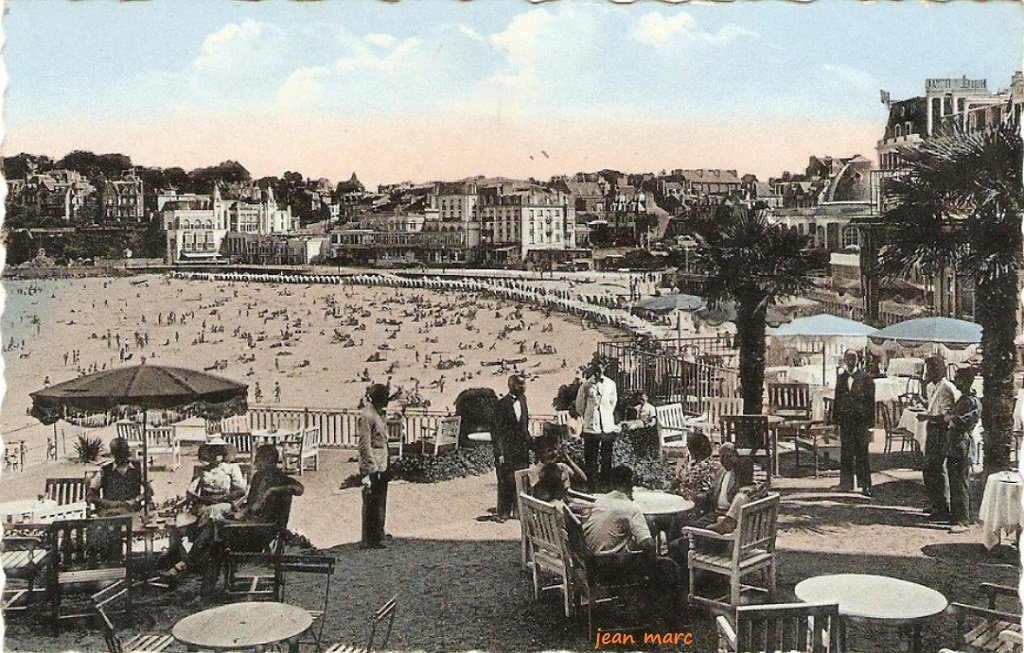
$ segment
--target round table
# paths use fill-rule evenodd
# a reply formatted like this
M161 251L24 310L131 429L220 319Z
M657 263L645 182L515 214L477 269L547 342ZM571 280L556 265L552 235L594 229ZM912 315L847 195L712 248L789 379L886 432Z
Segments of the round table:
M1002 531L1019 532L1024 522L1024 516L1021 509L1021 501L1023 485L1020 473L1015 471L1005 471L992 474L987 478L978 518L984 525L983 534L985 547L990 550L1000 543Z
M183 644L201 649L225 650L252 649L264 647L295 638L308 629L313 621L309 612L302 608L288 604L273 602L242 602L215 607L186 617L176 623L172 630L173 637Z
M672 493L634 489L633 501L639 505L645 516L649 517L667 515L673 515L685 512L693 508L695 503L680 496Z
M811 603L838 603L840 616L854 620L875 621L892 626L909 626L911 630L910 653L922 653L921 629L922 622L943 612L948 604L947 599L938 591L915 583L885 576L861 574L835 574L812 577L797 584L794 592L801 601ZM840 634L845 640L845 631Z
M491 434L488 432L475 432L467 435L467 437L470 441L479 442L492 442Z
M53 499L33 499L17 500L0 503L0 515L4 515L6 523L13 523L16 517L26 519L30 522L35 521L37 513L44 513L57 508L58 502Z

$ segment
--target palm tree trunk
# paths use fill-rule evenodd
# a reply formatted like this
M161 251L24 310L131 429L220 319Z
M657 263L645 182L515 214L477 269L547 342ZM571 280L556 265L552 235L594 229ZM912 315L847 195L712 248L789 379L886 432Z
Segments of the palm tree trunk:
M1017 273L1013 270L991 279L977 279L976 319L983 328L981 345L983 354L982 373L984 384L984 393L982 405L982 422L984 430L984 467L986 475L1007 468L1009 461L1009 448L1011 440L1014 395L1013 380L1016 352L1014 340L1017 332L1016 308L1017 300Z
M745 415L761 415L763 408L765 357L765 340L767 308L762 302L762 297L748 296L736 299L737 318L736 322L738 346L740 361L740 383Z

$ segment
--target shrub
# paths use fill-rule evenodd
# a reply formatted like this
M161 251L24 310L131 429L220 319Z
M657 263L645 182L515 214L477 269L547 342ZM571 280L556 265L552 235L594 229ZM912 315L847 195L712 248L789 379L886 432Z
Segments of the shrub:
M392 474L392 479L400 479L415 483L435 483L485 473L494 468L493 452L490 446L473 445L447 451L436 456L424 456L420 454L406 454L390 463L389 469ZM346 488L360 486L362 475L357 473L351 475L344 480L341 487Z
M97 437L88 437L84 435L80 435L74 446L79 462L84 463L91 463L98 460L103 450L103 444L101 438Z

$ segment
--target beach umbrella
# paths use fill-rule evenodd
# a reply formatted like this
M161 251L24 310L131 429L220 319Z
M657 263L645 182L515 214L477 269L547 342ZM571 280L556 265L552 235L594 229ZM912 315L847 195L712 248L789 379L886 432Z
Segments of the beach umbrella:
M776 338L812 341L821 345L822 365L822 383L827 385L826 369L827 365L827 345L831 342L845 348L852 339L856 347L863 348L866 343L866 336L876 331L873 327L851 319L825 314L819 314L795 319L791 322L767 329L767 335Z
M858 336L862 337L873 333L877 330L870 326L854 320L827 314L819 314L795 319L791 322L767 330L768 335L775 336L827 337Z
M868 339L874 353L883 354L893 349L909 350L919 354L929 351L941 354L948 362L961 362L968 359L974 354L981 339L982 327L975 323L947 317L924 317L911 319L886 327L869 335Z
M645 299L635 304L636 308L653 312L665 312L677 310L695 310L704 306L705 304L704 300L698 296L679 293L674 293Z
M735 301L729 300L716 307L707 307L701 308L694 311L694 315L711 324L716 326L728 322L735 322L737 317ZM789 321L789 318L773 307L768 307L766 321L768 326L776 327Z
M922 317L900 322L871 333L869 337L871 341L880 344L885 341L896 341L902 343L937 343L956 349L981 342L982 327L976 323L948 317Z
M209 418L220 418L244 413L247 409L246 403L248 386L222 377L184 368L148 365L144 364L101 371L48 387L29 394L33 401L31 414L45 424L51 424L64 417L68 409L90 413L102 413L119 408L140 409L142 413L143 481L148 484L148 446L146 434L146 409L184 409Z

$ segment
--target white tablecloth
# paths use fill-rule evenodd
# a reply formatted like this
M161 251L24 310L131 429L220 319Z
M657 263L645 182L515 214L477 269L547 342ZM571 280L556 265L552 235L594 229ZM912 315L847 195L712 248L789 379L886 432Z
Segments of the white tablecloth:
M991 549L998 543L1002 532L1013 532L1024 524L1021 506L1022 490L1022 481L1019 472L1005 471L990 475L987 480L979 512L979 519L984 525L983 532L985 548Z
M901 357L889 359L886 369L887 376L892 377L922 377L924 369L924 359L915 357Z
M1019 431L1024 430L1024 388L1018 392L1013 413L1013 431Z
M925 448L927 422L917 420L917 416L923 413L918 410L905 409L902 413L897 427L906 429L914 434L914 438L917 442L922 452Z
M884 377L875 379L875 402L887 402L896 401L900 395L906 393L907 383L907 379L898 377Z

